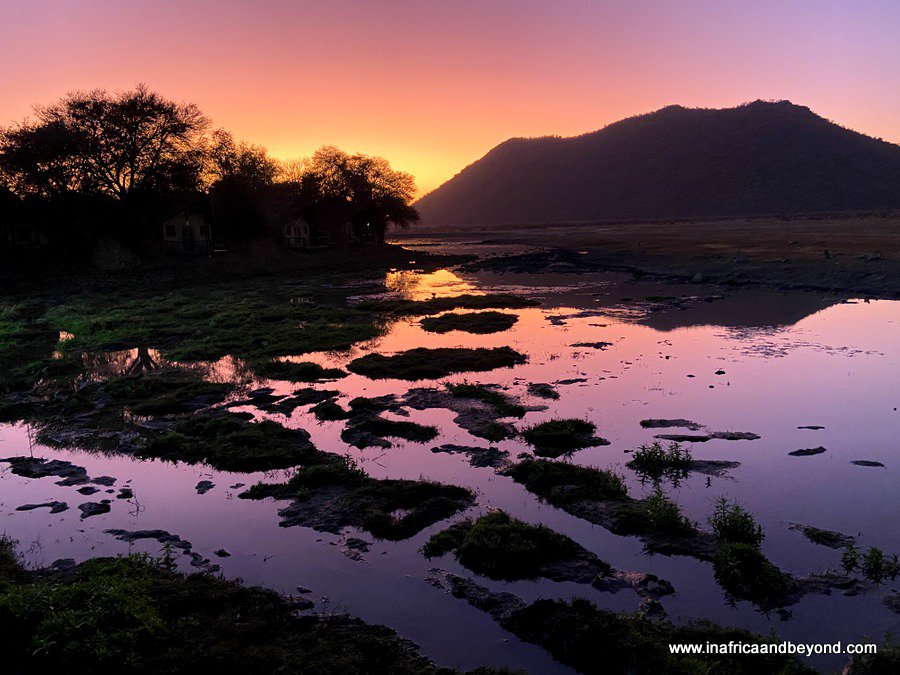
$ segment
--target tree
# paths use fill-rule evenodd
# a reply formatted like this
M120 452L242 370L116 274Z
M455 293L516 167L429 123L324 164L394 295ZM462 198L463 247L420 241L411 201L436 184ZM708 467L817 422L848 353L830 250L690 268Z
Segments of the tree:
M208 157L209 161L207 169L210 182L229 182L249 190L271 186L279 175L281 168L277 161L269 157L265 147L235 141L232 134L222 129L213 132Z
M366 228L382 239L388 222L405 228L419 220L418 214L411 204L416 192L414 176L405 172L394 170L386 159L359 154L350 155L333 146L325 146L318 150L305 163L300 179L302 193L312 202L334 202L347 203L351 207L354 225L358 228Z
M67 192L106 195L121 199L136 191L161 191L194 189L200 185L204 154L204 134L209 123L195 104L179 104L166 99L139 84L134 90L112 94L102 90L72 93L53 105L35 108L36 120L29 120L0 133L0 170L18 193L52 196Z

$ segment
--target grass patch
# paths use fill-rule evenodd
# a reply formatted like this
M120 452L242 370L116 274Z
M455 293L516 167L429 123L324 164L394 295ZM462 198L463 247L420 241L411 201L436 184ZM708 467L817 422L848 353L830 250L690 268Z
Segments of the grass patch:
M479 400L492 406L500 417L512 417L521 418L527 412L526 408L501 392L491 387L464 382L457 384L448 384L447 388L451 395L458 398Z
M288 603L276 593L203 574L181 575L171 570L168 560L158 561L143 554L119 558L89 560L71 571L47 571L34 575L19 569L18 576L27 578L14 584L0 584L0 629L5 637L4 668L9 672L54 672L80 674L103 672L126 672L135 674L229 672L256 675L286 672L313 675L326 673L435 675L445 673L416 652L414 646L388 629L345 616L296 616Z
M494 579L531 579L540 576L542 569L548 564L586 554L583 548L572 540L544 526L537 526L512 518L504 512L496 511L480 517L476 521L467 520L433 536L425 545L423 553L430 558L453 550L458 561L469 569ZM609 566L597 560L598 569L610 570Z
M485 312L459 313L447 313L434 317L423 318L420 323L423 329L428 332L442 334L454 331L459 331L474 334L491 334L508 330L519 320L516 315L492 311Z
M524 355L508 347L495 348L417 348L389 356L378 354L370 354L354 360L347 367L351 372L365 376L371 379L395 379L408 380L435 379L459 372L482 372L522 364L527 360Z
M166 370L146 375L121 377L109 380L102 386L104 397L109 397L113 405L126 407L136 414L143 416L157 416L190 412L198 407L221 402L232 389L231 385L205 381L192 374L174 370Z
M258 484L239 496L251 499L270 497L293 500L292 504L280 511L283 526L301 525L322 531L337 533L348 526L364 529L377 537L394 540L405 539L471 505L474 501L473 493L463 488L425 481L373 479L350 462L337 457L328 462L300 469L286 484Z
M780 606L790 587L790 579L776 566L768 560L758 547L745 543L724 543L719 546L714 559L715 578L731 600L748 600L764 609Z
M763 644L771 641L741 629L722 628L706 622L700 622L678 627L667 622L651 621L638 615L620 614L598 608L586 599L575 599L570 602L554 600L539 600L501 620L501 625L521 639L542 646L559 661L582 673L593 675L612 673L664 673L676 675L695 675L699 673L731 673L737 675L755 675L762 672L784 675L815 672L792 657L773 654L755 654L751 659L744 655L672 655L667 645L674 643L714 643L745 642Z
M539 459L523 461L512 466L507 472L515 481L524 485L527 490L543 498L555 506L561 506L585 499L621 500L627 498L627 488L621 476L610 471Z
M419 315L427 315L459 309L481 310L486 309L517 309L537 306L538 302L525 298L509 294L491 294L479 295L465 294L460 296L435 298L423 301L401 300L403 299L370 301L357 304L357 308L381 313L406 316Z
M692 464L692 456L690 450L675 442L670 443L666 449L658 440L649 445L641 445L633 454L628 466L640 474L652 478L659 478L665 476L672 478L680 478L685 477Z
M311 411L319 421L335 421L347 419L349 413L339 405L333 401L322 401L311 408Z
M280 360L266 361L256 366L255 372L258 376L270 379L283 380L294 382L310 383L325 380L333 380L345 377L347 373L341 369L333 368L325 368L317 363L309 362L296 362Z
M146 456L191 463L204 462L217 469L227 471L261 471L291 467L316 457L316 452L306 433L286 428L268 419L258 423L227 414L214 415L191 417L177 422L171 430L152 438L141 453Z
M413 422L392 420L374 415L365 415L352 422L342 433L342 440L357 447L369 447L373 445L382 445L367 443L371 439L398 438L412 442L423 443L433 440L439 435L439 430L434 426L417 424ZM360 446L359 442L365 438L366 443Z
M528 428L522 432L522 437L535 448L535 454L544 457L556 457L582 448L607 444L605 440L595 436L596 426L592 422L579 419L553 419Z
M724 497L716 501L714 512L708 520L719 540L727 544L744 544L758 548L765 537L761 527L755 523L753 516L739 505L735 503L730 503Z

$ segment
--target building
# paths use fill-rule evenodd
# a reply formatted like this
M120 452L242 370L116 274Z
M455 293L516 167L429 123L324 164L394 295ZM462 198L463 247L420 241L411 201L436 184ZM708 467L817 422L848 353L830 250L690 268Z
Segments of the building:
M161 222L164 245L166 249L191 254L210 255L213 251L211 225L207 210L196 205L189 205L179 210Z
M310 224L304 218L299 217L288 221L282 227L282 232L284 244L288 248L307 248L312 246Z

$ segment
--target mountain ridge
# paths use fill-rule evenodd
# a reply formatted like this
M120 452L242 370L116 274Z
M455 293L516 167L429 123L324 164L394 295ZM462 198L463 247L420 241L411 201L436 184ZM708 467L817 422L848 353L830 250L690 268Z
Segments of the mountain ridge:
M900 207L900 146L847 129L815 114L810 108L787 102L754 101L731 109L687 108L676 104L618 121L597 130L574 136L513 137L501 143L415 203L426 225L503 224L653 218L697 218L867 210Z

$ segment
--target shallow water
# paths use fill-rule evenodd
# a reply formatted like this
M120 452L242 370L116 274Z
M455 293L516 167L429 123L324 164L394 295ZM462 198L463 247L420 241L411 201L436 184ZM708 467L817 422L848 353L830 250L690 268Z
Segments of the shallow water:
M541 307L513 311L520 319L510 331L483 336L425 333L415 317L394 322L385 336L347 352L304 355L301 359L339 366L367 352L390 353L420 346L511 346L529 356L524 366L441 379L500 384L529 404L546 404L515 424L521 428L552 417L590 418L611 445L577 451L570 461L619 470L635 496L648 490L626 466L629 451L660 433L684 431L642 429L641 418L688 418L714 431L749 431L761 435L759 440L694 443L693 458L738 461L741 466L720 477L692 476L667 490L688 516L704 524L719 496L735 499L753 512L767 534L762 549L777 565L798 575L839 567L840 551L812 544L788 524L802 523L858 536L860 548L878 546L889 553L900 552L900 462L895 445L900 433L899 302L849 301L809 294L634 282L622 275L459 275L446 270L431 274L394 273L379 281L383 291L415 299L462 293L516 292L541 300ZM48 479L14 477L5 467L0 478L0 501L6 534L16 539L30 564L161 548L154 540L130 546L102 532L109 528L166 530L192 542L194 550L222 567L223 574L292 594L298 585L310 588L320 610L342 610L392 627L419 644L426 655L445 666L504 665L540 673L567 672L539 648L517 641L485 614L427 584L428 568L439 567L472 576L450 557L428 561L417 552L429 535L447 525L443 522L404 542L374 541L369 552L356 555L342 543L349 535L373 542L369 533L349 531L342 537L278 525L280 502L238 500L236 483L254 484L263 474L233 474L200 467L50 449L32 444L27 426L0 425L0 456L27 454L64 459L133 487L135 500L115 500L113 494L85 497ZM446 443L488 445L455 425L448 410L410 411L410 420L439 426L442 435L425 445L396 441L390 450L349 448L339 440L343 422L318 422L303 406L289 417L252 412L307 429L320 449L351 455L373 477L427 478L474 488L479 500L468 516L493 506L566 534L616 567L655 573L673 582L678 593L661 599L672 621L706 618L799 642L869 641L900 625L881 600L900 580L858 596L806 596L784 614L761 614L748 603L726 604L709 564L683 557L646 556L638 539L618 536L539 502L519 485L487 468L472 468L464 456L431 453L431 447ZM548 582L494 582L478 578L487 587L509 590L525 598L585 596L603 607L634 612L641 599L630 590L611 595L588 587ZM398 394L433 382L374 381L352 375L317 387L342 391L341 404L358 395ZM134 353L86 357L87 379L127 369ZM210 378L247 380L239 361L228 359L202 366ZM527 383L584 380L556 386L561 399L548 402L526 395ZM80 521L77 503L112 497L112 512ZM54 500L69 502L70 510L53 516L45 509L17 513L18 505ZM491 444L515 456L531 449L518 439ZM825 446L827 453L808 457L789 456L790 450ZM843 657L813 660L816 667L836 669ZM216 486L202 497L194 487L203 478ZM571 346L583 342L612 342L605 350ZM885 468L854 466L852 460L875 460ZM287 394L297 385L264 382ZM213 552L223 547L232 556L218 559ZM822 430L797 429L806 425L824 425Z

